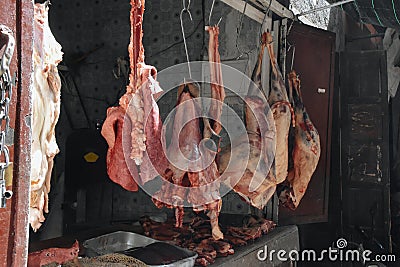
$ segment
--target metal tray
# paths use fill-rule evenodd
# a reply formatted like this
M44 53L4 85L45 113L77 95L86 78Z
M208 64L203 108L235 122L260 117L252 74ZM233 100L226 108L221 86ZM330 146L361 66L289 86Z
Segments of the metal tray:
M93 238L85 241L83 244L86 250L86 256L90 257L94 257L111 253L121 252L127 250L138 247L144 247L155 242L160 242L156 240L136 233L121 231L112 233ZM148 265L154 267L158 266L171 267L193 267L195 263L195 259L198 257L197 253L191 251L183 248L178 248L183 250L188 253L189 257L183 259L173 263L166 265Z

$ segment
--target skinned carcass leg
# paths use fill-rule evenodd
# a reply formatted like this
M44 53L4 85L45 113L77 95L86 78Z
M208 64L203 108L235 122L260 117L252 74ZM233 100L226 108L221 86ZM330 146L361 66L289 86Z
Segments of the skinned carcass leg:
M272 75L271 86L268 98L268 102L272 110L276 129L276 140L275 163L274 162L276 180L278 184L282 183L287 177L288 159L288 143L289 131L293 114L293 110L289 101L284 81L275 57L272 44L272 37L270 33L266 33L266 39L268 52L269 52L272 69Z
M168 158L172 160L167 171L164 176L165 180L161 189L153 196L153 200L158 207L166 206L175 208L176 222L176 227L181 227L183 220L183 209L185 198L193 206L194 211L209 210L212 227L212 232L215 239L222 239L223 235L218 226L218 216L220 209L219 187L211 185L213 181L219 177L217 168L215 162L204 168L203 164L203 160L207 158L206 152L202 147L201 143L202 139L202 134L200 130L200 116L201 108L198 101L194 100L198 95L199 89L193 84L185 84L180 87L178 91L179 96L173 124L171 143L167 150Z
M219 134L222 128L220 121L222 110L222 103L225 97L218 47L218 35L220 29L216 26L205 29L210 33L209 48L209 54L211 78L211 94L212 100L208 114L213 119L201 118L202 102L194 100L199 96L199 88L193 83L182 84L178 89L178 100L172 133L172 140L167 150L169 158L175 162L170 162L169 167L163 176L164 182L160 190L153 197L154 203L159 207L164 206L176 208L175 212L176 220L176 227L181 227L183 219L183 205L186 198L195 211L207 211L211 225L213 239L223 239L223 234L219 227L218 218L222 203L219 193L219 173L215 158L219 149L219 143L209 147L212 137L219 139ZM203 132L201 132L200 125L202 121Z
M294 108L295 116L294 143L292 154L293 167L289 172L287 180L288 185L280 194L280 200L283 205L293 210L297 208L306 191L307 187L319 161L321 148L319 135L317 130L311 121L307 113L302 100L300 88L300 82L295 71L291 71L289 75L289 85L290 95L294 95L292 101Z
M274 120L265 98L263 102L262 95L261 72L262 60L266 44L265 34L263 40L258 60L252 75L252 81L245 99L245 120L247 135L232 141L231 145L222 149L218 161L220 173L235 177L241 170L245 170L242 176L234 179L230 179L230 185L236 193L253 206L259 209L264 207L275 192L277 182L274 173L271 169L274 160L275 142L276 135L274 127ZM227 166L231 161L236 165L232 168Z
M276 180L270 171L273 160L273 152L275 149L275 133L273 129L273 121L272 116L265 116L265 103L258 97L251 97L247 96L245 100L246 104L245 113L247 135L232 141L231 145L222 149L218 160L220 174L227 172L224 174L234 176L242 170L246 170L237 182L237 179L230 180L231 184L228 185L246 201L256 208L261 209L265 206L275 191L276 187ZM228 168L229 161L234 163L235 168Z

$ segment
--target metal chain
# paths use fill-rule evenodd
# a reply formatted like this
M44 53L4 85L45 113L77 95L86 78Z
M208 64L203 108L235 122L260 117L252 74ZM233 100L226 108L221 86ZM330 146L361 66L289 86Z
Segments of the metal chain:
M12 88L15 83L15 80L11 78L9 66L14 52L15 40L10 29L4 25L0 25L0 52L4 47L4 51L0 61L0 157L4 158L4 162L0 162L0 208L5 208L7 199L11 198L13 192L6 190L5 172L10 163L9 154L9 150L6 144L6 136L8 133L10 119L9 114L9 108L12 96Z

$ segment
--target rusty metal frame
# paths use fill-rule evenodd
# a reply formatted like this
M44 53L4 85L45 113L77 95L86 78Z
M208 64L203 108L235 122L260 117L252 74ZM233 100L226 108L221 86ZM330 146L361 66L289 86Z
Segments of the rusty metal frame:
M26 266L27 262L29 235L29 225L28 221L29 215L30 177L31 149L31 123L32 105L31 101L32 91L32 86L33 60L32 56L33 38L33 20L34 16L33 1L23 0L16 0L16 28L17 52L18 82L16 88L16 96L17 100L16 105L14 157L13 189L14 193L11 209L11 228L9 232L9 237L7 261L7 266Z

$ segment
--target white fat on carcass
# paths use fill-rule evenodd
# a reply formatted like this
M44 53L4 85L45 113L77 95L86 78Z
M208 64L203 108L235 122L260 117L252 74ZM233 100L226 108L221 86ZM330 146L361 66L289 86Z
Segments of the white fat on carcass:
M35 4L35 9L34 20L35 18L33 57L34 57L34 67L32 101L33 106L31 167L31 184L30 207L29 222L35 232L45 220L44 212L48 213L48 194L50 190L50 182L53 165L54 156L59 152L55 137L55 127L59 117L60 111L60 97L61 83L57 67L58 63L62 60L62 55L61 46L55 39L49 27L48 20L48 7L44 4Z

